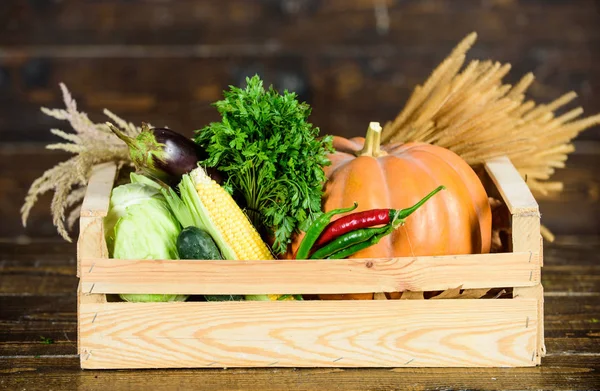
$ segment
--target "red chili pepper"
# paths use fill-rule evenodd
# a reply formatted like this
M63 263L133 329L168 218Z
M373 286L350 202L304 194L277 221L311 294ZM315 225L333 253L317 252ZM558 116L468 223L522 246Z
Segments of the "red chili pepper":
M384 225L399 219L401 220L406 218L426 202L430 198L445 187L439 186L412 207L404 209L374 209L360 212L356 212L342 217L332 222L326 227L315 244L315 249L344 234L357 229L367 228L379 225Z
M396 209L374 209L365 211L353 213L340 218L329 224L323 232L315 244L315 246L321 246L336 238L353 230L388 224L393 219L393 215L396 213Z

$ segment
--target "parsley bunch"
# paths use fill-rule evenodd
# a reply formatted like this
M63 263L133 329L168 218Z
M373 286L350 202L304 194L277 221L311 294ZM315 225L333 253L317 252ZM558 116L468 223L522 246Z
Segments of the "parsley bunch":
M273 251L278 254L285 253L294 231L305 230L321 212L322 186L325 180L323 166L331 164L326 154L333 151L331 135L318 138L319 130L307 121L311 111L308 104L298 102L295 94L286 91L281 95L271 87L266 91L259 75L246 79L247 87L243 89L231 86L229 91L224 91L224 99L214 104L222 117L221 122L216 122L196 131L195 141L205 149L210 157L202 163L224 172L228 177L225 187L236 196L244 201L249 217L258 230L273 239Z

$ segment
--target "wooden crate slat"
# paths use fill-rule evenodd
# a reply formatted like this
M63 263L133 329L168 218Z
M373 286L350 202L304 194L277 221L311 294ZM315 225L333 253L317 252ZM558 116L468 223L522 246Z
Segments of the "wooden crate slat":
M485 163L485 168L493 182L498 189L509 209L512 215L533 214L539 218L539 210L538 205L529 188L513 165L508 157L500 157L495 159L490 160Z
M116 173L116 166L113 162L96 165L92 170L92 173L88 185L83 203L81 209L81 217L101 217L106 216L109 208L110 196Z
M116 368L234 367L256 366L261 367L354 367L414 367L533 366L535 362L538 314L536 299L512 300L494 300L344 301L268 302L122 303L82 304L80 318L81 366L92 369Z
M236 294L288 293L292 294L313 293L348 293L444 290L461 286L466 289L500 287L533 286L540 282L539 253L521 252L502 254L486 254L383 259L303 260L239 261L212 260L200 261L165 260L119 260L98 258L82 259L81 270L82 288L84 292L101 293Z

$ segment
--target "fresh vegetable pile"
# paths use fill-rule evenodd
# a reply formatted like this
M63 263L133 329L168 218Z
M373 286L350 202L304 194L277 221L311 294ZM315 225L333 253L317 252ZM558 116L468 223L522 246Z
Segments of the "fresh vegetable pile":
M144 124L136 137L125 134L116 126L107 123L108 128L128 145L131 160L138 171L130 175L130 182L113 189L109 212L105 220L105 235L111 257L120 259L243 260L265 260L288 257L293 250L295 259L339 259L360 256L361 252L376 245L406 223L408 218L445 187L439 185L408 207L396 208L393 201L387 205L360 204L355 201L341 201L347 205L329 210L325 195L332 177L326 170L336 153L331 136L319 137L319 130L307 122L311 110L307 104L298 102L295 95L286 91L282 95L272 88L265 89L259 77L248 78L246 88L231 87L215 105L222 119L196 131L193 141L167 128L154 128ZM244 300L303 300L302 295L265 294L239 296L205 295L206 301ZM187 295L123 294L120 299L131 301L183 301L189 299ZM376 159L363 153L358 159Z

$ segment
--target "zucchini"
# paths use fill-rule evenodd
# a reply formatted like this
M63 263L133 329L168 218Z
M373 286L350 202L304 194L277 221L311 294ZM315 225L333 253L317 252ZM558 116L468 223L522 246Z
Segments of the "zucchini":
M177 249L180 259L197 260L207 260L214 259L219 260L223 259L219 250L215 242L209 233L195 226L189 226L182 230L177 239ZM204 295L205 301L238 301L243 300L243 296L239 295Z

